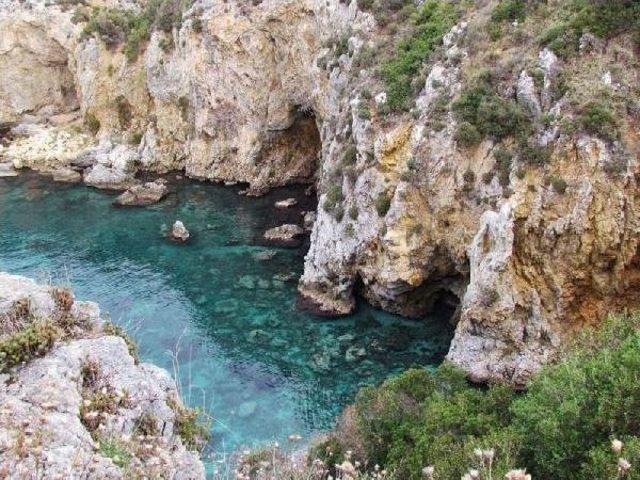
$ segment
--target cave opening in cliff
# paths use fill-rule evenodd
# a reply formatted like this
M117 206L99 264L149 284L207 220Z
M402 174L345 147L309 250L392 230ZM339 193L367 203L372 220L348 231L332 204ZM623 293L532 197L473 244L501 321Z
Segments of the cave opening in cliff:
M288 124L285 128L271 130L268 134L267 144L263 158L265 165L275 165L280 172L271 172L274 176L286 178L286 183L313 183L318 164L318 158L322 148L321 139L314 110L309 107L300 105L294 107Z

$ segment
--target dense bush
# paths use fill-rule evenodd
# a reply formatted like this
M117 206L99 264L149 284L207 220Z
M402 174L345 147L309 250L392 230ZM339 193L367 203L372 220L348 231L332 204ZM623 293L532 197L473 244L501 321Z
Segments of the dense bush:
M617 124L614 113L605 105L597 101L593 101L584 106L579 116L578 121L581 128L590 134L598 136L604 139L614 139L616 135Z
M85 25L84 32L86 36L96 35L109 46L113 47L117 45L124 44L123 50L128 60L133 61L137 58L144 45L149 39L152 30L156 29L170 34L174 27L179 27L182 20L182 11L187 7L187 3L180 0L150 0L142 11L124 10L113 8L94 8ZM75 21L82 21L86 19L86 15L81 15L79 11Z
M391 198L388 194L383 192L379 194L376 198L375 204L377 212L378 212L379 216L384 217L388 212L390 208L391 204Z
M31 360L31 359L45 355L53 346L55 342L63 337L63 332L55 325L51 322L38 322L32 324L21 330L0 340L0 373L12 367Z
M543 45L548 46L560 56L567 57L578 51L580 39L584 33L590 33L603 39L607 39L622 33L631 32L638 36L640 32L640 2L632 0L572 0L564 7L562 22L556 24L544 31L539 38L539 42Z
M341 205L344 199L344 194L343 194L341 185L337 184L330 187L327 192L325 200L323 204L323 209L329 213L333 213L335 217L341 220L343 215L344 215L344 211Z
M336 452L353 450L371 465L378 464L396 472L399 479L422 479L422 467L435 465L436 478L458 479L470 468L479 468L477 449L495 449L492 466L493 478L503 478L507 471L516 467L527 468L534 478L565 480L617 478L617 458L622 457L631 462L631 469L624 478L640 479L640 382L636 379L640 366L640 316L623 316L609 319L600 330L586 332L573 347L567 349L559 363L547 367L535 377L526 393L516 393L506 386L475 387L467 383L464 373L447 363L432 373L421 369L410 370L378 387L366 387L358 394L353 408L348 410L350 417L324 445ZM620 438L626 444L620 454L611 452L612 438ZM314 450L322 452L322 445Z
M492 20L498 22L508 21L523 20L526 12L526 0L504 0L499 2L494 9L491 16Z
M394 55L383 62L381 66L381 73L386 86L386 91L388 96L387 103L390 108L397 110L407 110L411 108L413 98L415 93L412 81L419 73L424 63L435 49L441 42L443 37L453 26L457 19L456 11L452 3L429 0L422 5L413 17L412 33L399 42Z
M478 144L482 140L482 136L478 130L475 126L468 122L461 122L457 127L454 135L454 139L460 147L466 148L474 146Z
M456 136L458 141L464 145L469 146L479 141L470 127L474 127L480 137L489 136L497 140L516 134L523 136L529 131L530 121L520 106L512 99L504 99L497 94L494 89L495 80L492 73L487 71L474 78L469 87L461 93L452 106L456 118L461 122Z

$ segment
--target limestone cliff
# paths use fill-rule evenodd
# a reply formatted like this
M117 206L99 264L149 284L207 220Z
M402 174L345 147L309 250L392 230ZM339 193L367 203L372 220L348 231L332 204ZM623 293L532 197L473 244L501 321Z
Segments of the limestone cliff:
M300 287L303 304L325 314L345 314L354 309L356 292L383 309L416 317L434 309L451 309L457 328L448 358L464 367L475 381L507 380L520 384L553 355L557 346L583 325L598 321L607 310L636 306L638 285L638 48L624 30L607 33L606 42L587 30L573 31L562 2L516 2L522 11L499 10L500 2L444 2L446 13L428 11L434 2L406 6L412 17L396 9L389 14L369 8L381 2L325 0L234 2L199 1L180 12L180 21L154 29L142 47L87 28L99 16L61 4L3 2L1 11L0 78L0 123L11 123L10 143L0 153L13 166L49 171L75 169L89 185L122 189L135 181L136 172L179 170L194 178L247 183L252 194L292 182L316 182L320 204ZM445 28L409 85L416 94L402 109L393 107L394 94L379 65L395 51L411 48L411 42L398 43L410 23L434 21L420 35ZM106 6L136 13L145 5L107 2Z
M39 478L143 478L205 479L204 469L197 453L184 448L190 439L181 435L185 412L175 384L167 372L153 365L140 363L132 356L132 346L116 335L117 329L102 322L98 306L91 302L75 302L70 291L39 285L26 278L0 273L0 477L14 479Z

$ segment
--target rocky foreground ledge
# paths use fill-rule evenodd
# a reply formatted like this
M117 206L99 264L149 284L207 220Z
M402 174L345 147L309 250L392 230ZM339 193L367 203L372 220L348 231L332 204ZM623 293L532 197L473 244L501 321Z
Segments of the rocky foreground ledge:
M197 414L183 406L175 383L165 370L137 360L134 346L117 327L102 321L97 303L76 301L69 290L40 285L27 278L0 273L0 477L13 479L34 478L58 479L77 478L101 478L105 479L140 478L205 479L204 468L197 452L203 445L205 429L196 424Z

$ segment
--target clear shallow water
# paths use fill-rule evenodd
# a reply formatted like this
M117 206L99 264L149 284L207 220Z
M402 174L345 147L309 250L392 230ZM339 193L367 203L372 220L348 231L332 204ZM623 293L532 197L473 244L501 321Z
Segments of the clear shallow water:
M0 179L0 270L70 284L79 298L94 300L118 323L127 327L139 344L142 358L174 371L171 352L177 353L183 396L191 406L203 406L215 417L211 449L218 453L299 434L306 437L329 426L362 385L378 382L413 365L438 365L446 352L452 333L445 321L432 318L416 323L361 305L356 315L340 320L320 319L295 309L297 279L301 272L306 245L291 250L260 246L263 230L299 218L299 211L276 211L272 202L292 195L308 205L302 188L282 190L258 199L239 196L236 189L188 181L177 181L169 198L154 207L124 209L111 207L114 195L85 187L57 184L30 173L16 178ZM162 231L180 218L192 232L193 240L187 245L176 245L165 240ZM266 250L278 251L270 261L258 260L255 255Z

